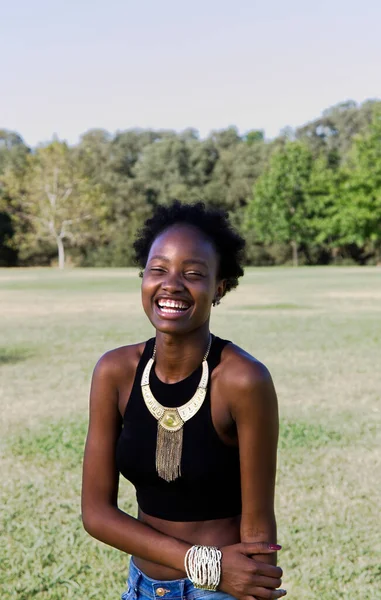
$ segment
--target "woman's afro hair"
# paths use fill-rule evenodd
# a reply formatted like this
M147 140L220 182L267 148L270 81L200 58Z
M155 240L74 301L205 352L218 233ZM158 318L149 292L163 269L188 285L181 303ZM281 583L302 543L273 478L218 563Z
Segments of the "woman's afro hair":
M171 226L180 223L188 224L197 228L211 240L220 258L218 277L226 281L225 293L238 286L238 278L244 274L242 266L245 241L233 228L229 222L228 212L213 208L207 208L203 202L192 204L180 203L177 199L168 206L161 205L157 206L152 217L147 219L142 229L138 231L134 244L135 258L137 264L144 270L152 244L158 235Z

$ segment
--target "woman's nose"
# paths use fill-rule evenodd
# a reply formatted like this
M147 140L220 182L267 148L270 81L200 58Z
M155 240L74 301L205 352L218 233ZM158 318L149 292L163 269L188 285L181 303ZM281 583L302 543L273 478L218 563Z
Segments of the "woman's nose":
M167 273L165 278L162 284L162 288L167 291L173 292L178 291L180 291L184 289L184 287L181 275L178 273Z

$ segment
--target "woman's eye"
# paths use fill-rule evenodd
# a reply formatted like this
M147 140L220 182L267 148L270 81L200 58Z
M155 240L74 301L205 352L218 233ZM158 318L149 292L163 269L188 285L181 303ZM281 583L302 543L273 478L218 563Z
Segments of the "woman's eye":
M199 272L194 271L190 271L186 272L186 274L187 277L191 277L198 278L203 277L203 274Z
M160 274L160 273L164 272L164 269L159 267L151 267L150 271L156 273Z

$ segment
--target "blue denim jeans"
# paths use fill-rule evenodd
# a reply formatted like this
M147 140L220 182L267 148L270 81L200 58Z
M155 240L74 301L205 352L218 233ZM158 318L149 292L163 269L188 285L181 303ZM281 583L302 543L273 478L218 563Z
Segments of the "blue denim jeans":
M127 583L127 590L121 595L121 600L218 600L235 600L231 595L218 591L212 591L195 588L192 582L187 578L167 581L157 580L148 577L137 568L132 558L131 558L128 578Z

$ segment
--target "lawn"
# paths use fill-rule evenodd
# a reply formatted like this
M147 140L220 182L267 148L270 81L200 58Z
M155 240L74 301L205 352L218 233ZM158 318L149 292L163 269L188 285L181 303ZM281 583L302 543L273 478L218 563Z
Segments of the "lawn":
M379 526L380 495L381 299L381 268L349 268L248 269L241 284L213 310L212 331L241 345L270 367L278 391L281 423L276 503L279 537L283 549L278 555L289 597L299 600L335 600L342 598L373 600L380 597L381 554ZM129 557L90 538L82 528L80 513L81 462L86 428L89 381L95 362L105 350L151 337L153 330L141 311L137 271L132 269L59 271L47 269L1 270L0 275L0 396L2 405L0 426L1 478L1 509L0 582L2 600L44 600L89 599L116 600L124 589ZM136 513L134 493L127 482L122 482L120 504L127 512Z

